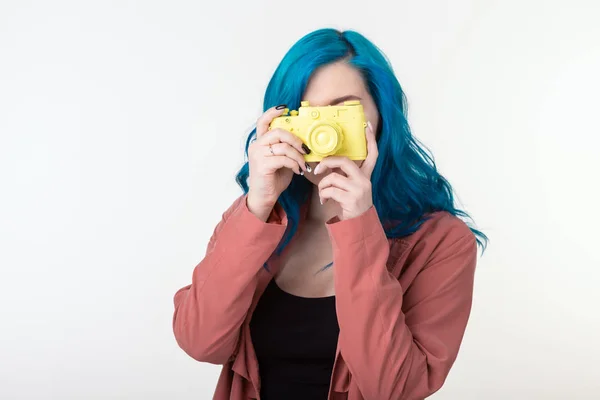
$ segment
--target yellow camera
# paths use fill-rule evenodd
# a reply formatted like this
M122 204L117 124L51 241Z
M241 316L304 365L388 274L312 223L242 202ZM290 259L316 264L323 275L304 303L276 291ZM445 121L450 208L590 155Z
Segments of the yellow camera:
M353 160L364 160L367 155L367 148L365 130L367 126L363 108L359 101L345 101L343 106L333 106L311 107L308 101L302 101L299 110L286 111L283 115L274 119L270 125L270 129L280 128L286 130L299 137L310 148L311 153L304 156L306 162L317 162L328 156L334 155L339 156L345 156Z

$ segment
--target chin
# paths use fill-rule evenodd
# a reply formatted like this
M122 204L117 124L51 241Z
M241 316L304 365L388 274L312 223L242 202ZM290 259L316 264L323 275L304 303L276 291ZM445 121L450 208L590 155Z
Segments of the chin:
M311 173L306 172L304 176L311 183L316 186L319 184L322 179L330 173L330 171L327 171L329 172L318 174L320 175L314 175L311 171ZM314 172L314 168L312 165L311 167Z
M345 176L344 172L340 169L336 168L335 169L320 173L319 175L314 175L314 172L309 173L305 173L304 177L310 182L314 185L317 186L325 177L334 172ZM316 167L318 164L318 162L312 162L308 163L312 170L313 171L314 171Z

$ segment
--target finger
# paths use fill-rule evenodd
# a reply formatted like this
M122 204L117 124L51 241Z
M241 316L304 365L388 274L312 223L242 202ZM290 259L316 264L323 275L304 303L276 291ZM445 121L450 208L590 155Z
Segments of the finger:
M265 158L265 166L272 171L276 171L283 168L287 168L293 170L296 174L300 175L302 172L298 163L294 160L285 156L273 156Z
M309 170L310 168L306 162L303 155L294 147L286 143L277 143L265 147L265 155L270 156L285 156L294 160L295 160L303 171ZM271 154L270 146L273 151Z
M265 134L269 130L269 126L273 119L283 114L286 108L286 105L278 105L280 106L273 107L264 112L261 117L257 120L256 127L256 137L259 138Z
M354 179L360 175L360 170L356 164L351 160L346 157L334 156L330 156L323 159L315 169L314 174L317 175L323 173L329 169L340 168L349 178Z
M303 143L301 139L290 132L283 129L273 129L268 132L261 137L257 142L260 145L267 145L281 143L286 143L295 148L299 152L303 154L307 154L303 148Z
M367 124L366 132L367 146L367 156L360 168L364 172L366 176L370 178L376 164L378 156L378 150L376 138L373 126L369 121Z
M340 174L336 173L332 173L327 176L320 181L318 187L320 191L328 187L336 187L345 191L350 192L354 191L356 187L351 180L344 176Z
M339 188L333 187L330 186L324 189L319 192L320 200L321 204L324 204L327 200L331 199L335 201L339 204L345 204L349 199L350 193Z

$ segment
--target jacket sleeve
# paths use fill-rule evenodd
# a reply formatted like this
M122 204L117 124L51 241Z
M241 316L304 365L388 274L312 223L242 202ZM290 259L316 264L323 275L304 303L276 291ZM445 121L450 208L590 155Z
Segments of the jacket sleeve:
M205 255L193 271L191 284L178 290L174 297L173 331L178 345L190 356L196 360L216 364L224 364L230 360L237 346L240 334L240 328L249 310L257 283L257 278L264 264L275 249L285 232L287 220L273 211L267 222L263 222L248 210L246 203L246 195L237 199L231 207L223 214L210 239Z
M470 314L477 249L475 237L461 220L447 218L429 235L423 239L416 262L421 263L420 271L408 289L402 287L398 279L389 272L386 265L390 251L389 244L374 207L362 215L349 220L328 222L328 230L333 244L335 282L341 354L364 398L376 400L421 399L426 398L441 388L457 355Z

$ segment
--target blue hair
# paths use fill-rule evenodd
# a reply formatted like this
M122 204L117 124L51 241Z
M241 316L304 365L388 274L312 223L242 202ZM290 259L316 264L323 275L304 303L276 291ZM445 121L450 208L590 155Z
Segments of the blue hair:
M426 219L428 214L438 211L446 211L455 216L470 219L466 212L455 207L452 186L438 171L433 158L426 149L412 134L407 119L407 100L390 63L382 52L364 36L354 31L341 32L333 29L319 29L303 37L291 47L275 71L266 90L263 107L265 111L279 104L285 104L291 109L297 109L312 73L319 67L342 60L346 61L360 71L380 113L380 122L377 134L379 156L371 177L373 192L373 202L388 238L398 238L414 233ZM285 235L276 252L281 252L293 237L298 227L301 207L309 198L313 185L302 176L294 175L289 186L281 195L278 201L287 215L288 225ZM236 181L246 194L248 190L249 165L247 161L237 174ZM487 236L467 223L476 237L478 245L485 251L488 240ZM245 154L247 159L249 146L256 134L255 128L247 137Z

